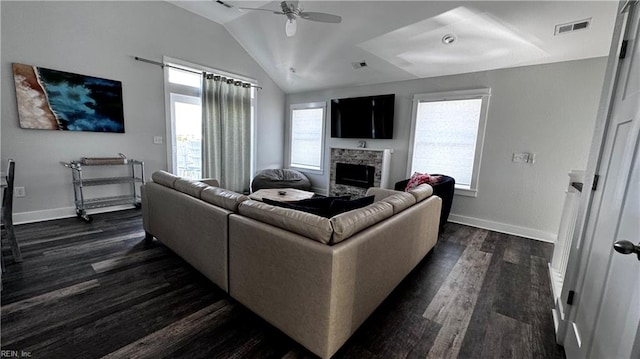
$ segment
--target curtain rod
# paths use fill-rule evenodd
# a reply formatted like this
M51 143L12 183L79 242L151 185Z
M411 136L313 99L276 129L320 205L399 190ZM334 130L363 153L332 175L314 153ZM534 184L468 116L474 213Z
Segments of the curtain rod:
M205 75L208 73L205 71L196 71L188 69L181 67L174 66L170 64L165 64L165 63L147 59L136 56L133 56L135 60L159 66L163 68L166 67L172 68L188 72L195 73L203 75ZM262 87L260 86L249 83L251 85L249 86L256 88L262 91ZM248 83L247 81L237 80L239 81L246 82ZM220 75L226 77L228 77L224 75ZM213 74L216 75L218 74Z

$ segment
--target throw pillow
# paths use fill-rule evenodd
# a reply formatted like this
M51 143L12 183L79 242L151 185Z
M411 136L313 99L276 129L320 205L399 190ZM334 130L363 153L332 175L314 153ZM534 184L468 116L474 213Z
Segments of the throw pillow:
M373 203L375 196L370 196L352 200L348 200L336 199L331 202L330 209L333 213L332 212L332 216L349 211L360 208L365 207Z
M409 191L420 185L425 183L431 185L435 184L441 180L441 176L432 176L426 173L414 172L406 186L405 191Z
M324 197L315 197L292 202L297 205L312 207L322 209L328 209L333 201L337 199L346 200L350 199L349 194L344 196Z
M294 203L290 202L284 202L273 200L267 198L263 198L263 202L267 204L279 207L297 210L305 212L314 214L319 215L316 208L296 205Z

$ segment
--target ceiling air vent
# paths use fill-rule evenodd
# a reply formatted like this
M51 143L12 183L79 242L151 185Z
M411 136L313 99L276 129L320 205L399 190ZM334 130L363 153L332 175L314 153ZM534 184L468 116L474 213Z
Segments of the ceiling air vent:
M581 20L569 23L556 25L555 28L555 36L559 35L580 30L585 30L589 28L591 22L591 18Z
M364 61L360 61L362 62L352 62L352 66L354 69L358 69L363 68L368 66L368 64Z

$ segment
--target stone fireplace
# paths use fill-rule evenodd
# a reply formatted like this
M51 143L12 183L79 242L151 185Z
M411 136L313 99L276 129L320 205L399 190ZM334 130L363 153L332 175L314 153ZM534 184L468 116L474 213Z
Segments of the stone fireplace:
M329 194L333 196L344 195L351 195L353 199L363 197L369 187L379 187L388 188L389 167L391 151L390 149L344 148L331 148L331 155L330 182Z

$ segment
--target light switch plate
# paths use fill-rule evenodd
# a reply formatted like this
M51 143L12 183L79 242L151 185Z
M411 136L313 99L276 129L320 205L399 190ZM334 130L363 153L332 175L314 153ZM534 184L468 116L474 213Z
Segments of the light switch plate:
M512 162L519 163L526 163L533 164L535 155L532 153L513 153L512 160Z
M162 144L163 142L163 137L161 136L154 136L153 141L154 144Z

